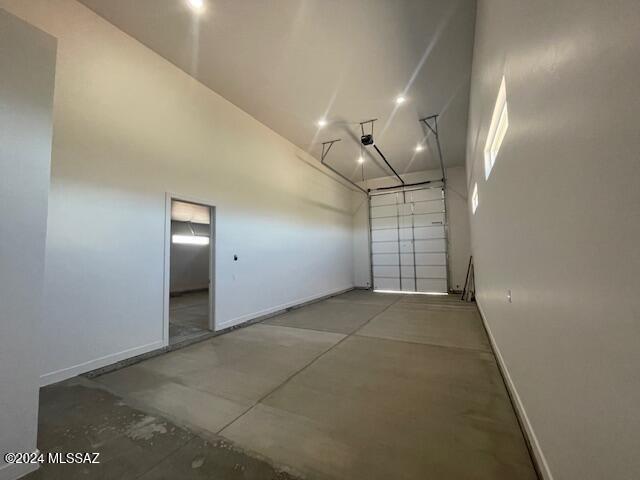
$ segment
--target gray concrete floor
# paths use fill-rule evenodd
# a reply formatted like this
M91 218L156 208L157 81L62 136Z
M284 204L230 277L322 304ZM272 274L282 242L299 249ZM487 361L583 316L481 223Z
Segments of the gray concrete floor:
M102 376L90 381L82 378L85 393L74 394L66 385L55 387L42 398L40 449L62 448L66 425L98 435L92 447L119 458L113 435L147 461L146 468L129 467L131 478L210 478L266 478L288 478L284 472L300 478L366 480L387 479L536 479L531 461L475 306L450 297L406 296L353 291L202 342ZM240 469L250 466L254 476L225 477L224 466L235 461ZM51 479L56 466L48 466L38 474ZM63 404L76 401L70 420ZM129 464L125 454L123 462L114 461L114 472ZM220 445L233 445L231 458L224 455ZM121 414L113 413L113 399L123 399L115 404L124 409ZM111 398L93 407L95 395ZM105 474L99 478L122 478ZM130 432L142 429L145 435Z
M210 332L209 327L209 291L199 291L175 295L170 297L169 302L169 330L170 344L180 343L184 341L206 335Z
M43 464L40 469L24 478L30 480L123 479L157 480L161 479L292 480L296 478L264 461L236 448L223 438L214 436L204 439L160 416L132 408L95 382L79 377L41 389L38 440L38 448L45 454L56 452L99 452L99 464Z

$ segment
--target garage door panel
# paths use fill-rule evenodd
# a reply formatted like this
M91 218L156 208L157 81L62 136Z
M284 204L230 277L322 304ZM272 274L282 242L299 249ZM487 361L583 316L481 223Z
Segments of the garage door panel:
M428 227L418 227L414 228L414 236L416 240L439 239L444 239L445 235L444 226L430 226Z
M416 265L425 266L446 266L446 255L443 253L415 253L416 261Z
M413 253L415 248L415 253L445 253L445 239L430 239L428 240L417 240L414 242L410 240L400 242L400 253ZM391 253L390 251L385 253Z
M398 215L398 210L396 205L389 205L387 206L380 206L371 208L371 217L373 218L388 217L392 216L394 217Z
M407 201L416 203L415 202L431 200L437 200L443 198L443 193L441 188L433 188L431 189L424 189L411 191L406 195L408 196Z
M416 214L435 213L444 212L444 200L436 200L438 201L433 201L417 202L413 204L413 213Z
M371 218L371 228L375 230L378 229L398 229L398 217L383 217L381 218Z
M402 228L412 228L414 224L413 223L413 215L402 215L398 217L399 223L399 227Z
M414 264L414 254L412 253L401 253L400 255L401 265L406 266L413 266ZM417 259L416 257L416 264L418 264Z
M446 248L445 241L444 239L432 239L430 240L417 240L415 243L415 249L416 253L444 253Z
M401 242L400 243L400 253L413 253L414 247L414 245L412 241L403 241Z
M371 197L370 201L371 207L375 206L394 205L397 203L397 194L395 193L390 194L376 195Z
M401 265L401 273L403 277L413 277L414 275L419 278L446 278L446 265L420 265L416 263L414 271L414 262L406 262Z
M431 226L439 226L444 225L444 213L433 213L431 214L401 215L399 217L399 227L402 228L420 227Z
M413 215L413 219L415 227L419 227L435 225L444 225L444 214L440 212L440 213L423 214L419 214Z
M373 242L378 242L397 241L398 237L398 233L397 229L385 229L383 230L372 230L371 235Z
M377 253L393 253L398 254L398 245L397 240L392 242L378 242L372 243L372 253L376 254Z
M374 266L373 269L374 276L379 277L383 277L400 278L400 268L396 265L394 266Z
M398 205L397 206L399 215L412 215L413 213L412 205L410 204L400 204Z
M411 241L413 238L413 229L411 228L401 228L398 233L399 233L400 238L401 242L404 241Z
M373 267L374 266L398 265L398 254L372 254Z
M413 279L415 273L414 266L412 263L408 265L402 265L401 268L401 276L404 278L408 278Z
M415 280L412 275L410 278L402 278L401 287L401 291L413 292L416 291L416 285Z
M380 290L389 290L400 291L400 282L399 278L394 279L392 278L374 278L374 288Z

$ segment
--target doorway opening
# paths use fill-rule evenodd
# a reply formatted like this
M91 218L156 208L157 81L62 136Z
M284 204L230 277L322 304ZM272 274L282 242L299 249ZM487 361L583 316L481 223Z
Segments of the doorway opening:
M169 267L168 332L169 346L192 340L207 335L214 330L213 301L214 243L214 207L202 204L170 197Z

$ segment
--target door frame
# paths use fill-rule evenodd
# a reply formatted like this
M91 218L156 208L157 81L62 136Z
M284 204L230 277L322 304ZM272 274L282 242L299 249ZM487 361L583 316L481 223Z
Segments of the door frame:
M164 247L164 259L163 278L164 282L163 295L163 345L168 347L169 343L170 286L170 262L171 240L171 208L173 200L185 202L208 207L210 212L209 268L209 330L216 331L215 310L215 254L216 250L215 246L216 230L216 207L212 202L187 195L165 192L165 224Z

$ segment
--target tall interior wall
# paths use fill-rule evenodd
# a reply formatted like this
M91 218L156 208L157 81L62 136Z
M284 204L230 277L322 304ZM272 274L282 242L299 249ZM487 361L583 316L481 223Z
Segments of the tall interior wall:
M630 479L640 477L640 416L637 409L640 402L640 295L640 175L638 117L640 110L640 3L636 0L566 0L561 2L513 0L481 0L478 4L468 137L467 171L470 189L478 184L479 206L471 218L472 248L476 265L478 302L504 368L545 477L561 480ZM509 127L491 174L485 179L483 152L494 106L503 75L506 85Z
M53 96L56 60L56 40L50 36L0 9L0 124L0 453L0 480L16 478L37 466L29 464L7 464L3 458L5 453L14 452L36 452L39 377L40 370L41 330L46 312L43 308L45 245L51 157Z
M45 306L47 317L42 329L48 345L42 351L42 384L47 384L163 346L166 342L163 326L166 193L199 200L216 207L215 322L218 330L289 306L353 287L351 192L321 168L313 158L74 0L0 0L0 6L58 39L58 59L54 105L54 130L48 228L46 245Z

